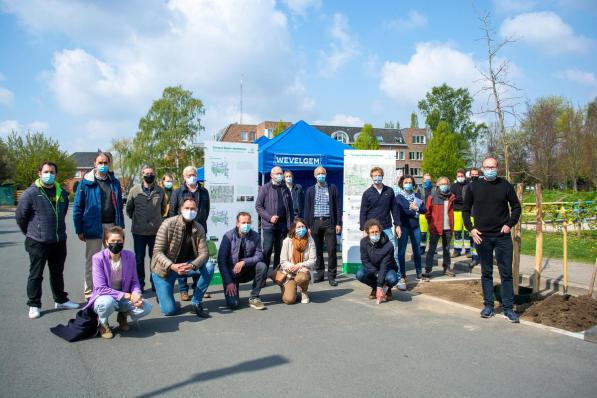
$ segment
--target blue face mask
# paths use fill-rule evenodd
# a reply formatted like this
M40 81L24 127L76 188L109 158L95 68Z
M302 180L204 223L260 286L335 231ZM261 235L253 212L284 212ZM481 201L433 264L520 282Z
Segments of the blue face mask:
M51 173L42 173L42 175L40 178L41 182L45 184L46 185L50 185L54 184L55 180L55 175Z
M444 194L449 192L449 186L447 185L439 185L439 188L442 193L444 193Z
M372 243L376 243L380 241L381 236L378 234L373 234L369 235L369 238Z
M307 231L306 227L297 227L295 230L295 234L300 238L304 237L305 236Z
M287 182L285 183L292 184L293 182L293 177L287 177L285 181Z
M322 183L326 181L326 175L324 174L318 174L316 178L318 182Z
M372 179L375 185L376 184L381 184L383 180L383 176L374 176Z
M247 223L243 223L245 224L241 224L239 229L241 233L246 234L250 232L251 230L251 224Z
M487 169L489 170L484 170L484 173L485 179L490 180L490 181L496 179L497 177L497 170L495 169Z
M432 188L432 182L429 180L425 180L424 182L424 186L427 190L428 189Z
M281 174L276 174L274 177L274 181L279 184L280 183L281 183L283 179L283 175Z
M411 184L403 184L403 189L408 192L412 192L413 188L413 185Z
M98 166L97 170L101 173L104 174L108 173L109 169L109 166L107 165L103 165Z
M169 181L168 182L164 182L164 188L168 189L172 189L173 185L173 182Z

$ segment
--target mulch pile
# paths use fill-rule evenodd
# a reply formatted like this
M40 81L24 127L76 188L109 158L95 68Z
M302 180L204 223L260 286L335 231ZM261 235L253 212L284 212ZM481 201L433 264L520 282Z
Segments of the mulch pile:
M588 296L580 296L562 295L554 294L542 300L534 303L523 312L522 318L534 322L575 332L586 330L597 325L597 300L593 299Z

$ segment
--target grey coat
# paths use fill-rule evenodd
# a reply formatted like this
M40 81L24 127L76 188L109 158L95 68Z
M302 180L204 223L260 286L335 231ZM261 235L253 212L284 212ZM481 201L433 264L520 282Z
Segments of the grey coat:
M163 219L163 214L167 205L165 192L163 188L155 184L149 196L143 189L141 183L133 187L129 193L126 205L126 213L132 220L131 232L134 234L150 236L151 235L156 235Z

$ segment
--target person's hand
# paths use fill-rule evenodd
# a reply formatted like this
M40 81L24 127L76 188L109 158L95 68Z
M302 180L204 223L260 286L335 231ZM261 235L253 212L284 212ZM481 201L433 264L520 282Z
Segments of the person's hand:
M125 292L123 296L123 299L128 300L130 301L131 299L131 295L132 294L128 293Z
M380 304L383 300L385 296L384 291L382 287L377 287L376 292L376 300L377 304Z
M395 232L398 239L401 237L401 230L400 226L396 226L395 228Z
M298 272L299 268L302 266L294 264L296 265L292 265L287 269L291 272L294 273Z
M141 294L137 293L133 293L132 295L131 293L131 300L130 300L133 306L137 308L141 308L143 305L142 297Z
M235 283L231 282L226 285L226 295L229 296L235 296L237 293L237 288Z
M170 266L171 269L179 275L186 275L187 273L191 268L191 266L189 264L185 263L180 263L176 264L176 263Z
M475 228L471 230L471 234L473 238L473 240L476 244L480 244L482 242L482 238L481 237L482 233ZM503 228L502 229L503 231Z
M342 230L342 227L340 225L336 225L335 231L336 229L336 234L340 234Z
M278 221L279 217L280 216L275 215L271 217L270 222L270 223L274 224Z
M411 202L409 206L410 210L416 211L418 210L418 206L413 202Z
M510 233L511 228L507 225L504 225L501 229L501 233L504 234L506 234Z
M83 233L79 234L78 233L78 237L81 241L85 242L86 241L85 237Z
M233 269L233 272L236 274L240 273L243 268L245 264L245 262L241 260L237 263L236 264Z

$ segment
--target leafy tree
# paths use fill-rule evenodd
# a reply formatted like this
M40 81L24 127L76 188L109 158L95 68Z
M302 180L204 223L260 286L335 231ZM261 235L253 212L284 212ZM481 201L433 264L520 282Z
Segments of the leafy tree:
M186 90L179 86L165 88L161 98L154 101L146 116L140 119L139 130L133 140L130 157L126 166L138 171L143 164L151 164L159 175L168 171L180 177L185 166L190 165L199 166L203 160L203 150L196 146L195 141L197 136L204 128L201 123L200 117L204 114L203 101L192 97L192 91Z
M447 122L450 130L461 136L466 143L475 139L479 132L475 124L471 121L472 111L472 98L467 88L455 89L444 83L444 85L433 87L431 91L426 94L425 99L418 102L418 108L426 117L425 121L427 126L434 132L441 121Z
M384 124L384 128L391 129L393 129L395 125L394 124L392 121L386 121Z
M424 157L422 163L423 170L430 173L434 176L446 176L452 180L455 177L456 169L465 167L466 161L462 155L459 147L461 140L458 135L451 131L447 122L440 121L436 127L436 129L424 153Z
M15 159L7 144L0 138L0 184L10 183L14 180L15 174Z
M364 124L363 128L359 133L357 139L353 145L353 147L357 149L368 150L375 150L379 149L379 144L376 138L373 134L373 128L371 124Z
M273 137L277 137L280 134L287 129L287 127L286 123L285 123L280 120L274 129L273 133Z
M15 175L14 180L18 188L24 188L30 185L34 180L38 178L38 166L45 161L50 161L57 164L58 168L57 182L62 185L67 180L74 176L76 169L76 165L73 159L69 157L66 151L61 150L57 141L44 136L42 132L32 133L28 132L24 138L13 131L7 138L7 142L9 149L15 156Z
M120 138L112 141L112 147L111 151L115 154L114 158L113 167L117 174L123 189L126 193L132 186L137 169L136 165L132 164L131 160L132 145L132 139L128 138Z
M410 128L419 128L418 120L418 116L413 112L411 113L410 122Z

